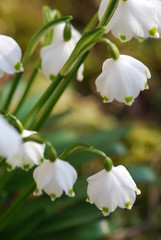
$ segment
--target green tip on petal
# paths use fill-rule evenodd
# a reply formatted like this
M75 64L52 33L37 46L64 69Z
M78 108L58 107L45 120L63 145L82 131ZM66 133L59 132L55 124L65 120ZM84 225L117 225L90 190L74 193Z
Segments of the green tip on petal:
M54 81L56 78L57 77L53 74L49 74L51 75L49 77L51 81Z
M24 164L23 167L23 169L28 170L30 168L30 164Z
M107 207L102 207L102 212L106 214L109 214L109 208Z
M17 63L14 67L17 72L21 71L22 69L22 64L19 62L17 62Z
M125 205L126 208L130 208L131 206L131 202L129 201L130 202L126 202Z
M157 29L158 28L154 27L153 28L149 30L149 35L153 37L157 34Z
M56 198L56 194L52 193L51 195L50 193L50 197L53 202Z
M37 186L34 192L34 195L38 195L39 191L38 187Z
M104 102L109 102L109 98L105 96L104 96L103 100L104 98Z
M127 39L125 35L119 35L120 40L122 41L126 41L126 39Z
M88 194L87 197L86 201L89 202L90 202L90 196Z
M41 157L40 162L43 163L44 163L45 158L43 157Z
M126 103L126 104L130 105L133 101L133 96L128 96L130 97L125 97L124 99Z
M145 89L148 89L149 88L148 83L147 81L145 84Z
M13 170L12 165L11 166L8 162L7 164L7 171L9 171L9 172Z
M74 189L70 189L69 194L71 196L75 196L75 194L73 190Z

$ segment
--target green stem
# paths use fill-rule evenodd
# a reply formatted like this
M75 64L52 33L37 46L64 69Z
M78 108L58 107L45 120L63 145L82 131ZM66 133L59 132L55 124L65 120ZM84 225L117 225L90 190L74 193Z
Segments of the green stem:
M31 122L31 121L34 117L40 110L45 103L48 99L59 84L63 78L63 77L58 74L55 80L56 81L53 81L43 94L38 101L31 110L28 114L23 121L23 125L27 128L30 126Z
M4 117L9 119L9 120L13 121L15 127L22 135L23 131L23 126L21 122L13 115L6 111L2 110L0 110L0 114L4 116Z
M84 31L84 32L88 32L92 30L95 26L98 21L98 12L96 12L96 13L92 18L86 27Z
M105 27L109 22L111 19L113 15L116 10L117 7L119 3L119 0L110 0L103 16L98 26L102 27L103 26Z
M47 105L44 111L45 112L42 112L41 116L35 124L34 125L35 119L33 121L31 125L30 124L30 128L35 130L39 130L44 123L47 118L60 97L63 93L68 85L75 76L81 64L83 63L87 56L89 52L86 52L78 61L73 68L67 77L65 77L51 97L49 101L49 103L47 103Z
M1 214L0 219L0 230L4 229L4 228L6 225L12 218L17 210L25 201L30 194L34 191L35 187L35 183L33 184L26 189L19 198L15 200L5 212Z
M20 99L18 104L16 108L13 113L15 115L16 115L23 104L29 91L30 91L32 84L35 79L40 67L41 63L40 59L38 65L36 68L35 68L32 74L29 79L23 94L22 95L21 99Z
M24 54L22 59L22 63L25 68L25 66L26 64L40 40L46 32L50 30L55 25L61 22L65 22L70 20L73 18L70 16L66 16L61 18L53 20L50 22L46 24L40 29L36 32L29 42L27 46ZM7 110L9 107L11 101L20 81L21 75L22 77L22 72L19 72L15 77L12 83L12 85L9 93L5 103L3 109Z
M66 159L69 156L75 152L82 151L86 151L97 154L97 155L101 156L104 160L104 167L108 172L112 170L113 163L111 159L103 152L101 150L97 149L90 145L82 144L76 144L70 147L57 158L64 160L62 159Z
M22 75L22 72L19 73L18 72L13 80L12 85L9 92L7 96L7 98L4 104L3 109L8 110L9 106L10 103L13 97L15 91L17 87L19 82Z

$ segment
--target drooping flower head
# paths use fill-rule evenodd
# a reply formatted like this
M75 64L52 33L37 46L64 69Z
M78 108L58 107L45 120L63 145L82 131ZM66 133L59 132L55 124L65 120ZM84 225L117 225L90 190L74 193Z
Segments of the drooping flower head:
M120 0L117 8L115 12L107 26L106 31L106 33L110 31L111 30L114 36L124 42L131 40L134 36L140 39L144 38L153 37L159 37L157 30L159 23L159 21L156 8L155 7L150 0ZM100 5L99 12L99 19L101 20L106 9L109 3L109 0L102 0Z
M31 168L35 165L39 165L44 160L44 156L45 144L40 144L35 142L27 141L29 142L22 143L20 147L21 151L21 158L16 161L14 159L8 158L6 162L10 168L9 169L9 170L13 170L17 167L21 168L25 170L29 170ZM31 136L32 134L36 133L35 131L23 130L23 132L20 139Z
M69 41L64 41L64 37L63 37L65 25L65 23L57 24L54 28L54 33L52 41L50 45L42 47L40 53L42 61L42 69L47 78L51 79L52 81L52 77L57 75L62 67L65 63L71 54L75 46L79 40L81 36L79 32L72 26L71 29L71 37ZM82 79L83 81L83 71L84 69L83 64L78 71L77 79L81 81Z
M16 41L10 37L2 35L0 35L0 77L3 77L4 73L13 74L16 72L20 72L24 70L23 69L21 62L22 53L20 48Z
M160 35L161 38L161 0L151 0L151 2L154 6L156 9L159 21L158 32Z
M59 159L56 159L55 163L45 159L44 163L37 167L34 171L33 176L37 186L35 193L35 195L40 195L42 194L42 190L47 194L50 196L51 200L54 200L59 197L63 194L63 191L65 191L66 195L71 196L69 197L74 197L73 186L76 181L77 177L77 173L76 171L69 163Z
M15 162L19 162L21 159L22 155L22 151L21 147L22 143L22 139L20 133L11 125L0 115L0 156L10 160L10 161Z
M124 166L121 165L116 167L113 166L111 171L106 171L105 169L99 172L92 176L87 179L88 183L87 194L88 196L87 201L91 203L92 204L94 203L97 207L97 208L101 210L104 216L107 216L117 208L117 207L131 209L136 199L136 195L140 194L141 193L129 173Z
M131 105L136 97L139 95L140 91L145 90L143 89L148 89L147 79L151 78L151 75L149 69L142 63L136 59L132 57L125 55L120 55L120 57L116 60L112 59L108 59L104 62L103 67L102 73L100 74L96 80L96 84L97 90L101 95L103 98L105 103L107 102L111 102L115 99L120 102L123 102L128 105Z

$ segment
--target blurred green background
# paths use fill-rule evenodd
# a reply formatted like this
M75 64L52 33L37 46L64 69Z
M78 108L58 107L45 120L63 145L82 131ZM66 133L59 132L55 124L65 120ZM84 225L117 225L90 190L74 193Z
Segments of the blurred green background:
M161 198L160 194L161 182L160 178L161 174L161 74L161 39L149 39L141 43L134 39L126 44L122 44L110 34L106 36L116 43L122 54L130 55L138 59L148 66L153 76L149 81L150 89L141 93L131 107L115 102L108 104L104 104L95 87L95 80L101 71L103 61L109 57L106 47L102 44L96 44L85 63L85 79L81 83L74 80L60 100L53 112L53 117L45 125L42 130L53 143L59 153L72 144L79 142L92 144L104 151L113 158L115 164L125 164L143 193L137 199L136 203L131 211L118 209L107 218L103 218L99 210L85 202L87 185L85 178L101 169L103 163L92 154L81 153L73 155L69 160L77 169L81 178L75 186L76 198L71 200L66 197L59 199L52 203L48 197L44 196L39 199L31 197L17 212L6 228L1 234L2 239L67 239L81 240L108 239L112 240L125 239L143 240L148 239L161 239ZM24 52L26 46L31 37L43 25L43 18L42 9L44 5L48 5L61 11L62 15L72 15L74 18L72 23L81 33L88 22L98 9L100 0L29 0L6 0L0 2L0 32L14 38L19 44ZM6 209L10 204L32 181L32 170L27 173L17 170L11 175L2 168L0 172L0 205L2 210ZM40 71L32 88L31 96L19 113L20 119L25 115L45 88L50 84ZM12 104L14 106L21 95L21 91L39 56L39 45L26 69L23 81ZM4 98L11 81L7 81L7 85L1 82L1 86L4 90Z

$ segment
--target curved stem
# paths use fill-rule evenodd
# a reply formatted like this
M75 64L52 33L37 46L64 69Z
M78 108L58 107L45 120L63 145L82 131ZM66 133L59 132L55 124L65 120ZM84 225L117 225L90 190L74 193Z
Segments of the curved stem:
M30 128L35 130L39 130L44 123L47 118L51 112L53 108L62 94L65 90L68 85L75 76L81 64L83 63L87 56L89 52L86 52L79 60L75 65L67 77L64 78L62 82L61 82L59 86L53 94L49 101L49 103L47 103L47 105L44 111L45 112L42 112L41 116L35 124L35 118L33 121L30 126Z
M18 104L16 108L13 113L15 116L23 104L25 99L26 99L26 97L28 93L31 88L33 81L34 81L37 74L39 70L41 63L40 59L38 64L39 65L35 68L29 79L23 94L22 95L21 99L20 99Z
M2 110L1 109L0 114L7 118L10 118L8 119L14 122L14 125L18 131L22 134L23 132L23 126L21 122L13 115L6 111Z
M19 198L15 200L5 212L1 214L0 219L0 230L4 229L4 228L6 225L12 218L17 210L25 201L30 194L34 191L35 187L35 183L33 184L26 189Z
M95 26L98 21L98 13L97 11L90 21L86 27L84 31L85 32L91 31Z

